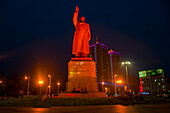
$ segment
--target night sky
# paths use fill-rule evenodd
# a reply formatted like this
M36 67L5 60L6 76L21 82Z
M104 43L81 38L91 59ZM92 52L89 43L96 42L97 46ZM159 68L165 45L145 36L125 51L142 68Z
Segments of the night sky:
M170 5L169 0L100 0L36 0L0 0L0 70L4 72L5 76L16 74L23 75L28 73L35 76L48 75L46 74L56 75L60 79L67 77L67 63L73 55L71 55L72 43L75 29L72 20L76 5L78 5L80 10L79 16L86 16L86 22L90 24L92 36L91 44L95 43L95 37L97 36L99 40L120 53L123 61L130 61L133 63L129 67L129 75L137 75L138 70L161 68L165 68L165 75L170 76L169 67L170 69L170 51L169 53L170 45L170 14Z

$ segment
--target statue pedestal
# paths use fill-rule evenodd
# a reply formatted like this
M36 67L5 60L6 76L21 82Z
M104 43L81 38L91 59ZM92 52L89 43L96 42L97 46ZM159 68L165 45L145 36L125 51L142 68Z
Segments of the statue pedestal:
M93 58L72 58L68 63L68 77L67 88L67 92L72 92L74 87L77 91L78 86L79 87L81 91L81 89L85 89L86 88L88 93L95 92L99 92L98 87L98 85L96 81L96 75L95 62L91 59Z

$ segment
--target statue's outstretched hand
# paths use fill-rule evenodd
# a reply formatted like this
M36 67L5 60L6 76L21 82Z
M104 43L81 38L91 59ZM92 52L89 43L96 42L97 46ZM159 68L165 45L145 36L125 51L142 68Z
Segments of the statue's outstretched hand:
M79 9L77 5L76 7L76 11L79 12Z

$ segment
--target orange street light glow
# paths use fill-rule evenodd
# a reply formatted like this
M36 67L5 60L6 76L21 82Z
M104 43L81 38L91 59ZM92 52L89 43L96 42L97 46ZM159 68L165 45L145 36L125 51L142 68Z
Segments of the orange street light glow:
M49 79L51 76L52 75L48 75Z
M60 85L60 83L57 83L57 85Z
M103 85L106 83L102 82L102 86Z
M122 83L122 81L120 80L118 81L116 82L118 83Z
M50 88L50 85L48 85L48 88Z
M39 84L43 84L43 81L39 81Z
M25 76L25 80L29 79L27 78L29 77Z
M3 82L1 81L0 81L1 84Z

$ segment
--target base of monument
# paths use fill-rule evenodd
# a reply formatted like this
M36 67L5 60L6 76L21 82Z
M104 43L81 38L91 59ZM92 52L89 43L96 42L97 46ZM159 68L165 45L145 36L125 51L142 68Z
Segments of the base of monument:
M66 91L68 92L72 92L73 90L77 90L79 88L80 90L85 89L86 89L88 93L94 93L99 92L98 87L98 83L96 81L96 75L95 62L91 59L93 58L71 58L71 59L68 63L68 81L66 87Z
M59 94L59 98L97 98L106 97L106 93L102 92L97 92L99 93L89 93L85 94L79 93L63 93Z

